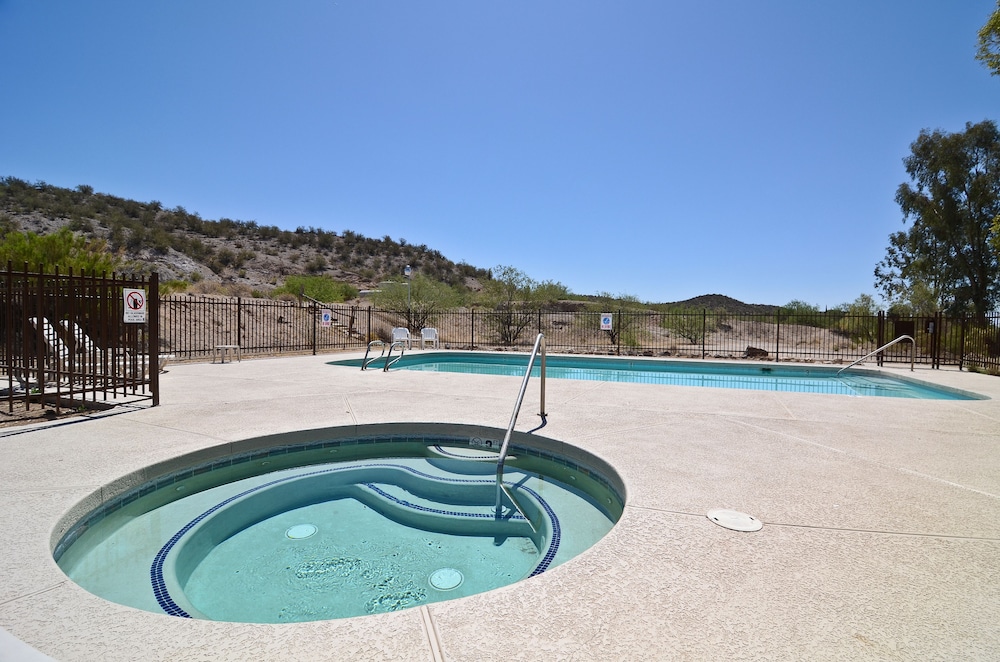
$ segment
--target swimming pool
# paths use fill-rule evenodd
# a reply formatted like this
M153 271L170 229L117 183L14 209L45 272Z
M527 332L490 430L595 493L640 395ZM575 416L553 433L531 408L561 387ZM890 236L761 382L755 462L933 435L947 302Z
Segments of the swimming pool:
M838 367L811 366L763 365L756 363L714 363L635 358L619 358L549 355L546 361L546 376L554 378L598 381L830 394L860 396L958 400L983 399L979 394L933 385L914 379L867 370L853 369L840 373ZM420 371L497 375L522 376L527 366L527 355L481 352L429 352L405 354L392 368ZM360 367L361 359L332 361L330 365ZM532 375L540 375L540 369L537 362ZM382 365L377 362L371 369Z
M169 615L221 621L275 623L331 619L381 613L484 592L542 573L585 551L610 530L624 509L620 480L596 458L543 438L520 435L508 460L503 482L515 493L521 511L506 503L498 517L494 506L497 441L504 431L463 426L422 424L420 433L407 426L379 426L378 433L339 437L337 431L315 432L309 441L250 449L162 475L104 504L76 523L58 544L53 554L66 575L87 590L114 602Z

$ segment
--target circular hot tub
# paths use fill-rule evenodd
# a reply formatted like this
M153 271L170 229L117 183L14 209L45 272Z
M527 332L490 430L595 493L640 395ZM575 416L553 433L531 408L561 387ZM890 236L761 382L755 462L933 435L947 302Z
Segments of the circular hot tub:
M71 579L97 595L122 604L175 616L227 621L275 623L330 619L380 613L481 593L537 575L585 551L609 531L622 514L624 487L616 472L602 460L578 448L536 435L514 434L500 489L496 481L497 449L503 430L442 424L397 424L320 430L249 440L218 449L214 459L185 464L184 458L144 470L143 484L110 500L73 522L53 553L59 565Z

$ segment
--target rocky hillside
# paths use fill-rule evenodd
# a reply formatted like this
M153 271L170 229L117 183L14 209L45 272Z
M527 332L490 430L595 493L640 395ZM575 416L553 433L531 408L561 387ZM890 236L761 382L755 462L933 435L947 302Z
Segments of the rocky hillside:
M387 237L372 239L350 231L338 233L316 228L298 228L292 231L231 219L207 220L180 207L165 210L159 202L138 202L100 193L85 185L70 190L39 182L32 184L9 177L0 179L0 225L10 229L46 234L67 226L73 231L104 240L144 271L159 271L161 281L215 282L239 285L263 292L281 283L289 274L325 274L362 289L401 275L406 264L432 279L477 289L480 282L488 277L488 270L454 262L424 245L413 245Z
M89 237L101 238L133 264L138 271L159 273L161 282L174 280L194 283L210 292L213 284L226 293L263 294L283 282L286 276L302 274L325 274L365 290L387 279L400 277L406 264L433 279L477 291L490 276L488 270L445 258L439 251L386 236L375 240L348 230L338 233L316 228L298 228L292 231L231 219L207 220L180 207L165 209L160 202L139 202L98 192L84 185L69 190L40 182L30 183L11 177L0 177L0 233L11 230L48 234L65 227ZM669 305L734 313L771 312L775 306L748 304L714 293Z

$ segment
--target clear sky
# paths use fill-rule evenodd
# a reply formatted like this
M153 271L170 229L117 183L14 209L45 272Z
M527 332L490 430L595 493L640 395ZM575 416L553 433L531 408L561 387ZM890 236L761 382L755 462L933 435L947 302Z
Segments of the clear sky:
M994 0L718 0L692 3L673 0L123 0L0 0L0 175L67 187L88 184L100 192L187 209L206 219L232 218L290 229L302 226L404 239L476 266L514 265L536 280L557 280L579 294L610 292L662 303L715 292L753 303L782 304L796 298L825 308L874 292L873 268L884 255L890 233L905 228L893 196L907 177L901 162L922 128L962 131L966 123L1000 118L1000 82L974 59L977 32L996 5Z

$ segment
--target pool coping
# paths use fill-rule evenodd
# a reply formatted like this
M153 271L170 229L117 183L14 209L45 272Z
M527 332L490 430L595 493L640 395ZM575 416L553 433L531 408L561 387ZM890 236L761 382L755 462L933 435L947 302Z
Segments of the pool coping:
M1000 587L997 571L986 564L1000 549L1000 379L955 371L918 370L918 379L990 396L992 400L899 402L893 399L561 381L547 384L548 421L538 435L578 445L609 463L623 476L627 501L622 523L585 555L530 580L477 596L379 616L308 624L268 626L187 621L108 604L67 581L50 556L52 542L69 514L94 505L105 494L127 490L146 465L168 466L180 455L205 454L262 434L282 435L297 428L436 422L504 427L517 391L517 378L413 373L334 371L327 355L211 364L175 364L161 377L163 405L70 424L38 427L3 439L0 488L4 503L0 544L12 552L0 558L0 627L54 659L168 659L184 656L242 660L251 649L260 660L338 652L340 659L536 659L541 657L699 659L776 657L780 659L869 659L873 656L988 658L1000 651L1000 606L988 598ZM712 507L730 507L760 516L765 528L754 534L727 532L704 517ZM518 430L534 428L530 389ZM790 579L811 567L811 586ZM547 602L546 619L538 618L537 604ZM754 559L752 576L746 576L746 558ZM878 578L897 574L898 586ZM894 498L905 508L886 508ZM896 376L910 371L882 368ZM156 433L155 445L141 437Z

